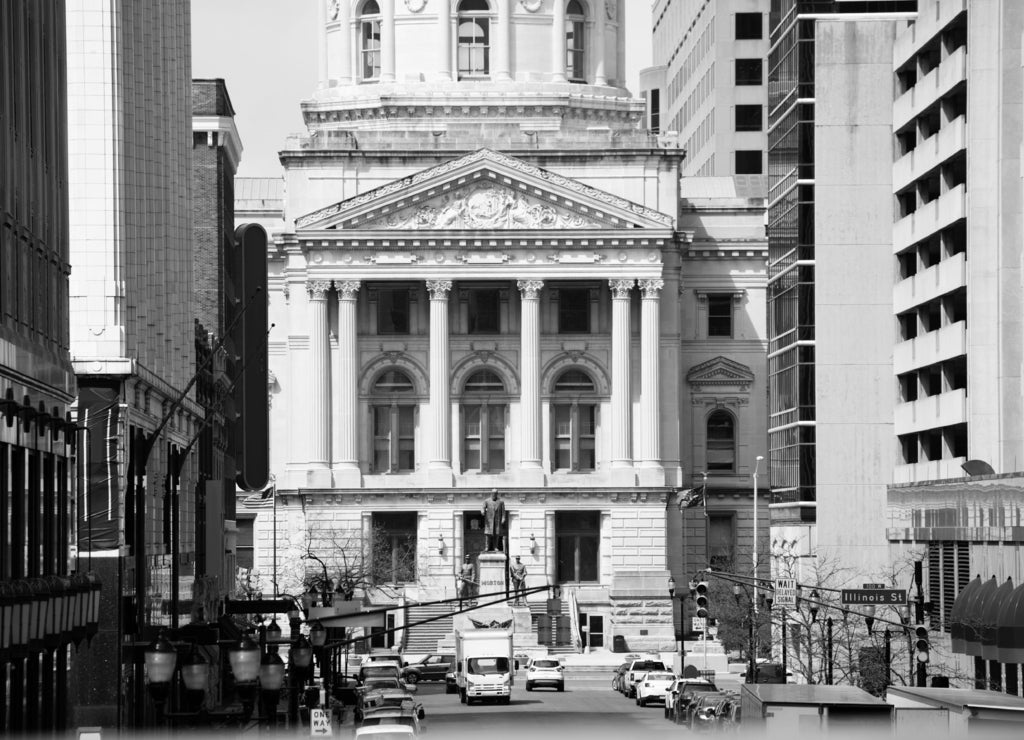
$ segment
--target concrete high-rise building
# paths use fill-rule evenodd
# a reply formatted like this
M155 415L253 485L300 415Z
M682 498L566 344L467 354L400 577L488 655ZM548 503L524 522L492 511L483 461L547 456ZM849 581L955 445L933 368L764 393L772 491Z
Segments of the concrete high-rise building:
M923 561L923 596L933 606L928 617L934 648L928 672L951 675L968 685L1022 693L1018 665L1024 661L1023 612L1000 609L1024 593L1024 536L1020 527L1024 511L1024 400L1022 389L1022 233L1024 210L1020 148L1024 135L1021 35L1024 30L1024 5L973 0L921 0L917 19L897 34L892 59L896 96L891 118L895 139L892 189L895 205L892 247L896 283L892 295L895 330L893 369L896 379L894 472L888 498L892 562Z
M75 391L68 336L68 214L65 13L63 0L14 0L0 4L0 603L4 612L0 638L0 735L65 733L73 707L68 692L68 664L80 653L69 647L73 633L38 618L30 626L45 628L41 640L10 623L13 616L35 605L56 603L67 590L80 588L80 578L68 579L75 486L74 448L76 433L69 415ZM76 638L83 638L76 620Z
M653 67L642 72L641 87L648 104L650 127L663 133L674 132L687 155L682 167L683 176L761 175L767 172L767 69L769 0L657 0L653 6Z
M892 366L894 331L892 317L892 51L898 23L914 15L916 2L870 3L826 3L789 0L773 4L768 68L769 186L768 225L769 255L769 440L773 566L778 570L798 569L801 564L837 562L870 580L889 564L885 535L885 492L894 465L893 420L895 400Z
M720 224L680 227L680 149L642 127L643 103L622 88L624 2L475 0L447 3L380 1L325 4L319 89L302 107L308 131L284 148L283 228L273 229L270 259L272 465L278 502L275 512L239 503L239 527L252 526L255 566L266 594L272 581L289 591L325 578L321 569L300 561L300 554L322 557L332 580L348 578L342 552L365 553L373 571L357 573L375 600L395 604L393 636L372 637L375 645L392 640L412 650L434 651L445 633L400 629L419 613L412 601L456 595L456 574L466 558L486 564L481 503L496 492L509 512L505 550L527 563L529 587L564 585L566 610L547 636L538 592L516 614L518 649L544 650L550 643L675 651L681 601L668 596L669 573L680 577L678 526L677 490L703 483L694 471L717 470L723 516L714 529L726 557L745 521L734 514L762 445L764 372L751 357L762 357L764 313L757 309L757 281L763 282L764 242L744 231L737 246ZM244 184L246 219L270 224L282 214L279 194ZM710 230L691 254L690 234ZM504 589L504 577L480 590ZM725 207L745 210L734 194Z
M189 3L185 0L68 0L67 9L69 151L71 352L79 388L77 419L89 429L87 490L78 521L80 563L90 563L106 583L99 633L74 664L78 725L138 727L153 704L146 698L143 665L131 642L152 640L158 628L188 623L196 553L193 496L197 475L195 455L183 456L204 415L188 386L195 372L191 170L192 137Z

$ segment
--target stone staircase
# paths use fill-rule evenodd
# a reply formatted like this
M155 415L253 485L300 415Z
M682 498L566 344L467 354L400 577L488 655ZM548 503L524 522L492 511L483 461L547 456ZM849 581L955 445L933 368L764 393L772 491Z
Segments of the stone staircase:
M452 642L454 634L452 612L453 606L449 604L433 604L424 606L410 605L406 608L406 624L416 623L428 619L437 618L430 622L406 629L402 652L410 654L425 654L438 652L440 641Z
M573 642L556 642L557 637L554 618L552 621L552 641L546 644L550 655L565 655L574 654L578 652ZM548 614L546 601L530 601L528 605L531 615L532 630L539 635L538 621L540 616ZM562 598L560 615L569 620L569 606L568 599Z

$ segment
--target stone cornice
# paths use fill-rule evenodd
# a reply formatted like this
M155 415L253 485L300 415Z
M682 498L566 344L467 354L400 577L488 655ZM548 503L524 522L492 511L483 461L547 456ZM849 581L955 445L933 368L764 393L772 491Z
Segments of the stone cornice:
M290 490L278 488L277 492L285 501L297 498L307 505L347 505L365 506L372 503L392 507L397 504L404 506L429 505L451 505L466 509L478 510L481 501L490 495L492 488L440 488L388 488L342 489L312 489L302 488ZM674 487L614 488L498 488L508 510L515 511L519 506L566 505L590 508L601 505L646 505L662 509L666 506L669 497L674 491Z
M229 116L206 116L196 115L192 117L192 132L208 133L212 132L220 134L221 141L233 170L237 171L243 149L234 118Z

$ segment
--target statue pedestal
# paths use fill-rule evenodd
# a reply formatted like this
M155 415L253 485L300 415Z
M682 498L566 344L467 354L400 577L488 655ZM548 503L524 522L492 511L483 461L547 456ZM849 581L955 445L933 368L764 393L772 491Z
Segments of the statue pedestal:
M491 601L497 599L499 594L506 594L506 579L507 557L502 551L481 552L477 558L479 577L478 600L484 602Z

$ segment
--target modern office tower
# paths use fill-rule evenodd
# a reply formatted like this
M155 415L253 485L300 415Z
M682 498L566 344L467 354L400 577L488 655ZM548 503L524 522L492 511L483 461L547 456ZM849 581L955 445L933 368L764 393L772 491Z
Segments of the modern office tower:
M77 651L69 647L71 632L55 622L32 623L31 635L12 623L12 615L59 598L80 582L69 580L69 548L74 507L74 449L76 433L68 415L76 392L68 339L68 215L65 14L63 1L14 0L0 4L0 603L4 612L0 645L0 735L66 732L72 707L67 687L68 664Z
M897 24L913 16L916 2L891 2L859 3L790 0L773 3L768 63L769 193L769 431L773 567L783 570L812 565L807 555L842 563L857 573L874 574L889 562L885 539L885 491L895 460L893 445L894 384L892 378L894 330L892 318L892 53Z
M761 175L767 173L767 78L765 66L768 49L768 0L657 0L653 6L653 67L642 73L641 87L648 104L651 129L665 133L674 132L687 155L682 167L683 176Z
M892 245L895 276L892 298L896 334L892 365L897 383L894 425L894 473L888 497L892 562L923 561L923 597L932 606L927 617L934 647L926 675L943 674L983 687L1021 694L1019 665L1024 659L1019 632L1023 613L1007 605L1024 594L1024 540L1020 528L1024 503L1024 395L1022 391L1022 189L1021 176L1022 106L1021 35L1024 30L1024 7L1017 3L922 0L916 21L902 29L895 40L892 60L896 98L893 108L894 156L892 189L895 205ZM975 625L1004 627L976 636Z
M133 643L152 640L160 627L176 627L189 621L195 563L195 527L191 493L198 482L195 449L184 455L204 416L188 385L195 372L191 170L192 128L189 7L187 0L68 0L67 11L69 152L71 353L78 384L77 419L86 429L88 464L85 499L79 510L79 563L90 563L105 585L99 633L74 663L74 683L78 699L77 726L139 727L153 705L146 695L143 662Z

